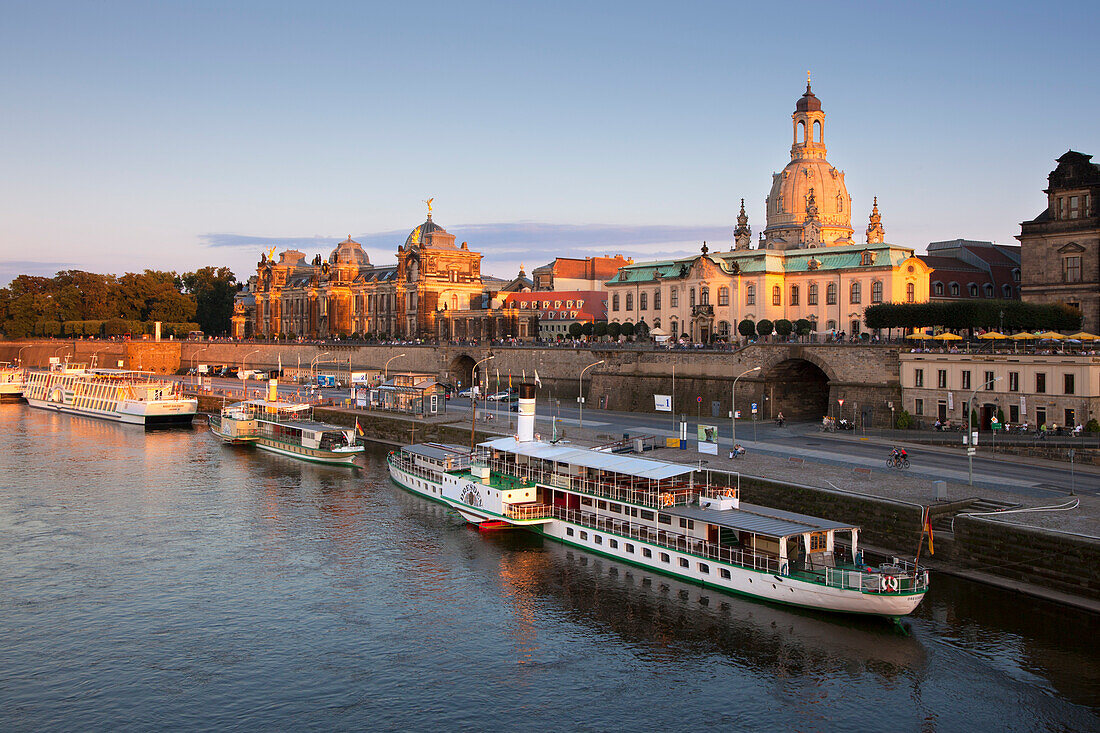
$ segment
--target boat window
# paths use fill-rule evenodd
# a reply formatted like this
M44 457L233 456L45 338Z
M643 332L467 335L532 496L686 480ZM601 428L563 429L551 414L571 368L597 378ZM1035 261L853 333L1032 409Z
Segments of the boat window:
M608 506L609 511L615 513L621 513L621 507L619 504L611 503Z
M726 579L731 579L731 574L729 570L724 568L720 568L720 574L721 578Z
M709 566L705 563L698 563L698 570L702 573L709 574Z
M687 559L685 558L680 558L679 561L680 566L685 568L689 567L689 563Z
M566 528L566 535L569 536L574 536L574 532L573 528L569 527L570 528Z
M669 554L665 553L660 553L660 560L663 562L668 563L670 562L670 558Z
M641 510L640 515L641 519L651 521L654 519L654 512L646 510Z
M613 539L609 539L608 543L610 548L614 549L618 549L618 544L617 540Z
M597 501L597 508L603 510L607 508L607 502L603 501L604 500L601 500Z
M634 545L630 543L626 543L624 546L625 551L629 553L634 553Z
M588 538L587 532L581 530L580 535L580 539L583 540L587 540Z
M593 499L585 497L581 497L580 504L583 506L593 506Z
M671 525L672 521L669 515L662 514L658 514L658 522L662 524L666 524Z
M595 544L602 544L602 537L599 535L594 535L594 540Z
M643 548L642 551L643 557L647 558L651 558L652 556L652 551L648 548Z

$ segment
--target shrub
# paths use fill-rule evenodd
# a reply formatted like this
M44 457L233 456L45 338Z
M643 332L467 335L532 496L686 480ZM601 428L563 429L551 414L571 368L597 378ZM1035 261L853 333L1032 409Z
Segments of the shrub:
M629 337L634 335L636 331L634 324L628 321L621 324L621 331L622 335Z
M914 422L909 412L904 409L897 413L896 417L895 424L898 429L909 429L913 427Z
M772 321L765 319L761 319L756 325L757 332L760 336L765 337L773 333L774 327Z
M751 338L756 332L756 325L751 319L744 319L738 323L738 333L745 338Z
M779 319L774 323L775 332L779 335L785 338L789 336L794 329L794 327L791 321L787 319Z
M607 335L613 339L618 339L622 332L622 326L617 322L612 322L607 325Z
M794 324L794 330L797 335L802 336L808 336L813 330L813 323L806 319L798 319Z

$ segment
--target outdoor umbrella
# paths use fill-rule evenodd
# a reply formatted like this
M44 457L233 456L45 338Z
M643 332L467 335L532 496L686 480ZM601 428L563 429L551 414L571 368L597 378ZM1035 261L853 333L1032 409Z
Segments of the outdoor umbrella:
M1066 337L1061 334L1057 332L1052 331L1048 331L1035 335L1041 340L1062 340Z
M1019 332L1021 333L1014 334L1008 337L1010 339L1015 341L1028 340L1034 340L1040 337L1035 334L1027 332Z
M910 333L905 336L906 339L921 340L925 340L930 338L925 332L921 331L915 331Z
M984 340L998 340L1010 338L1004 334L997 332L986 332L986 333L979 335L978 338Z
M956 334L950 333L942 333L932 338L933 340L944 341L951 341L962 340L962 337Z
M1077 339L1083 341L1091 341L1100 339L1100 336L1086 332L1082 331L1071 335L1067 338L1073 339Z

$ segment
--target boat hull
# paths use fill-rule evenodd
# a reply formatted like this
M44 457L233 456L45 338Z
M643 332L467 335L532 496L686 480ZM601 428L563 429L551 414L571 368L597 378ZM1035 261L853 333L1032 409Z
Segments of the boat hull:
M923 599L925 593L878 594L831 587L800 580L794 577L755 570L599 529L555 518L537 523L514 524L519 528L526 529L563 544L649 569L656 572L720 591L788 605L833 612L882 616L896 618L910 614ZM451 507L472 523L507 519L491 512L464 504L444 495L442 484L403 470L390 461L388 466L392 480L406 490ZM647 550L650 557L648 563L643 555Z
M119 423L141 425L148 427L184 426L191 424L197 411L197 403L192 401L190 406L175 406L170 410L151 410L144 412L108 411L100 411L75 408L61 402L48 401L28 398L27 403L34 408L60 413L100 419Z
M309 448L263 437L258 437L252 444L260 449L281 455L317 463L333 465L355 465L355 460L363 451L362 447L356 447L333 451Z

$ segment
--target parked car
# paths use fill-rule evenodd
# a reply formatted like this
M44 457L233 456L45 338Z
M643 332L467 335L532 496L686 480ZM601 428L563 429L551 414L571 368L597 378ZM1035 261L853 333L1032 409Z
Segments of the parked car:
M473 388L467 388L467 389L460 391L458 394L459 397L464 397L469 398L472 394Z
M505 399L511 395L508 391L503 391L495 393L489 395L486 399L490 401L500 401Z

